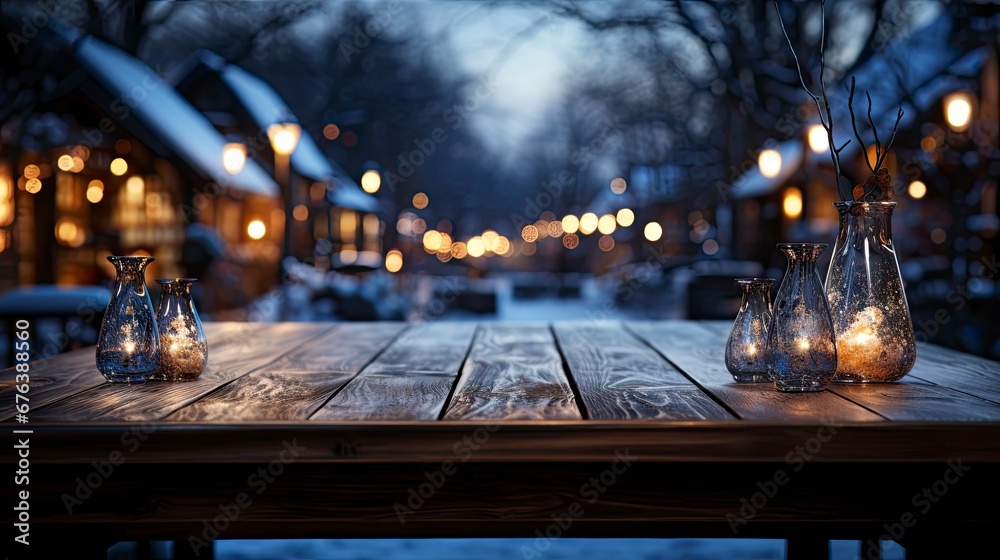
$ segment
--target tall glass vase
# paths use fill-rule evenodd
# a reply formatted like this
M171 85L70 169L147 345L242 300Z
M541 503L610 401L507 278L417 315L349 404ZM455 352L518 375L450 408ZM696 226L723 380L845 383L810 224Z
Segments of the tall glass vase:
M191 288L195 278L157 279L163 291L156 316L160 337L160 363L158 371L154 378L172 381L186 381L196 379L203 370L208 358L208 349L203 326L191 296Z
M152 304L144 279L145 269L155 258L145 257L109 256L108 260L115 266L117 274L114 289L101 325L97 348L97 368L111 382L130 383L143 382L156 372L159 364L159 350L158 333Z
M907 374L914 364L916 353L913 328L892 239L891 217L897 202L836 203L840 217L840 230L826 279L826 291L837 336L838 365L835 382L889 382L898 380Z
M736 280L742 289L742 297L741 306L727 341L725 356L726 366L737 382L749 383L770 381L764 361L767 330L772 316L771 289L774 282L773 278L741 278Z
M773 317L767 333L766 358L767 370L779 390L797 392L822 391L828 386L834 375L837 365L837 351L834 330L821 279L816 267L817 258L828 244L804 243L784 243L777 246L788 258L788 266L777 293L773 309Z

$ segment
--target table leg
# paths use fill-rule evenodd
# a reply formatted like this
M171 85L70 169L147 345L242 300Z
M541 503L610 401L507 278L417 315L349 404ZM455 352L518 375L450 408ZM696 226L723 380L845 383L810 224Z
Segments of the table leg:
M829 560L829 541L825 538L809 536L802 536L788 539L786 549L786 560Z

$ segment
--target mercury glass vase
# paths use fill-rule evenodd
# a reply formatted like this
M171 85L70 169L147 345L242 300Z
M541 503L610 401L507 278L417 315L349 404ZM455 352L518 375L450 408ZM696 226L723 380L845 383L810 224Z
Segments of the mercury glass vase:
M892 239L891 218L896 202L835 203L840 215L840 229L827 275L826 290L837 338L838 366L834 382L886 382L897 381L909 372L916 358L914 332Z
M117 274L114 289L102 322L97 345L96 359L98 369L110 382L129 383L143 382L156 372L159 365L159 351L158 334L153 307L144 279L145 269L155 258L149 257L109 256L108 260L115 266Z
M785 243L776 245L788 258L788 267L775 298L772 320L767 332L766 359L767 370L779 390L794 392L822 391L829 385L836 371L837 363L836 339L828 305L816 264L817 258L828 245L813 243Z
M160 339L160 364L154 379L174 381L186 381L196 379L203 370L208 358L208 348L203 326L191 296L191 288L195 278L177 278L175 279L158 279L162 293L156 316Z
M773 278L742 278L736 280L742 289L742 297L741 306L727 341L725 357L726 366L737 382L744 383L764 382L771 380L764 361L766 336L772 313L771 289L774 282Z

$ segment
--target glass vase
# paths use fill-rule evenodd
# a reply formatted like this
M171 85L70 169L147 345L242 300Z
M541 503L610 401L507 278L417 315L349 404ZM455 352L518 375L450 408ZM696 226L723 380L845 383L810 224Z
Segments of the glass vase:
M196 379L203 370L208 358L207 342L203 327L191 296L191 288L196 279L190 278L179 278L175 279L158 279L162 293L156 316L160 340L160 364L154 379L173 381L186 381Z
M766 338L767 331L772 314L771 288L774 282L773 278L742 278L736 280L742 289L742 299L741 306L727 341L725 357L726 366L737 382L744 383L764 382L771 380L764 361Z
M102 322L98 341L96 362L99 370L110 382L127 383L143 382L156 372L159 364L158 333L152 304L144 279L145 269L154 257L109 256L108 260L115 266L117 275L113 292Z
M916 356L913 326L893 245L891 230L891 217L897 202L854 202L836 204L840 217L840 228L826 280L826 292L837 337L838 365L834 382L889 382L898 380L907 374L913 366Z
M785 243L776 245L788 258L788 266L775 299L772 320L767 332L766 359L767 370L779 390L795 392L822 391L829 385L836 371L837 353L835 334L822 282L816 267L816 260L828 245L813 243Z

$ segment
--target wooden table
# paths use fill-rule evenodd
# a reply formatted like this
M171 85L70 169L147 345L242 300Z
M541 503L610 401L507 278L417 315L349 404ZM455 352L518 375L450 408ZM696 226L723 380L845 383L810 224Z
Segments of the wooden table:
M398 537L524 536L541 549L550 538L617 536L656 537L764 537L789 539L789 556L822 558L827 539L898 538L913 557L947 555L993 537L985 530L1000 521L997 508L1000 449L1000 363L921 343L912 373L896 384L835 385L823 393L780 394L769 384L735 385L723 363L726 323L661 322L522 325L437 322L424 324L209 324L210 360L199 380L185 383L107 384L95 368L93 348L77 351L32 364L29 423L14 424L14 371L0 372L0 416L11 429L30 429L32 546L71 546L77 555L123 540L178 540L206 552L213 538ZM193 549L180 544L179 558Z

